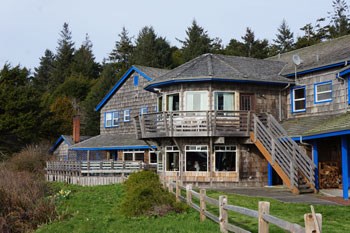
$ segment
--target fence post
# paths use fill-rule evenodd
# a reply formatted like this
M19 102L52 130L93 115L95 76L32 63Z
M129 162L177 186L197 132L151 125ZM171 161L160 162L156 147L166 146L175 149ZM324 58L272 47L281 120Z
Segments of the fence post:
M205 201L206 191L205 189L200 189L200 221L204 221L206 218L205 212L206 210L206 205Z
M168 185L168 191L171 193L173 193L173 182L170 178Z
M258 219L258 232L261 233L268 233L269 231L269 223L264 220L263 218L263 214L269 214L270 204L269 202L265 202L261 201L259 202Z
M227 210L224 209L224 206L227 205L227 197L226 195L222 195L220 196L219 197L219 216L220 232L225 233L227 233L228 232L226 228L226 226L228 222L228 215Z
M176 180L176 192L175 196L176 198L176 202L180 202L180 198L179 197L181 193L180 185L180 181L178 180Z
M192 186L193 185L189 184L187 185L186 186L186 197L187 203L189 206L192 202L192 196L191 189L192 191Z
M314 215L316 215L316 222L315 220L312 213L307 213L309 214L304 214L305 229L305 233L314 233L312 232L321 233L322 231L322 215L318 213ZM316 225L317 224L319 225Z

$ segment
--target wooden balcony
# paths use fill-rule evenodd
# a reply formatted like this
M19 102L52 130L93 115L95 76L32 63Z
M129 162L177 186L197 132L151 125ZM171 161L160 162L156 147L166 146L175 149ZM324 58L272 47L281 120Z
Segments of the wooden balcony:
M150 113L135 117L136 132L138 139L146 139L168 137L220 137L224 136L243 137L249 137L249 133L251 124L251 111L175 111L173 112L166 112Z

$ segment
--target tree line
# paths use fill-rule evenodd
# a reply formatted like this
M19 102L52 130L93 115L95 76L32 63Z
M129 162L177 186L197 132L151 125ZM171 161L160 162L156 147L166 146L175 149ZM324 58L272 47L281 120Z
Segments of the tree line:
M87 33L82 44L76 49L68 23L64 23L59 38L55 53L47 48L40 60L39 66L35 68L33 73L25 67L16 66L6 63L0 71L0 160L3 155L18 151L27 144L36 143L44 139L52 141L62 134L71 134L72 128L72 117L78 113L82 118L82 134L91 136L99 134L99 113L93 110L99 102L130 66L134 64L169 69L176 67L204 53L212 53L257 58L261 59L308 46L324 41L350 34L350 19L348 13L348 6L345 0L332 0L332 10L323 18L318 19L313 23L308 23L300 28L304 35L295 38L285 19L278 27L275 39L271 43L266 39L258 39L253 30L247 26L245 34L238 39L232 38L226 46L219 37L211 38L206 30L193 20L191 25L186 29L186 38L178 39L180 47L172 46L165 37L158 35L152 26L146 26L141 29L136 37L130 36L128 30L123 27L108 57L104 59L101 63L97 62L92 50L93 45Z

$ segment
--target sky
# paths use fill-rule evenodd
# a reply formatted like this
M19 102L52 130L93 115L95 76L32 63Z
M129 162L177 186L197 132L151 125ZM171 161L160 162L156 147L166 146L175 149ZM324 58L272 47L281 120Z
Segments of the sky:
M173 45L181 47L176 38L182 40L186 38L186 31L194 19L207 31L210 37L220 37L226 46L232 38L240 40L245 33L247 27L251 27L258 39L267 39L271 42L275 37L277 29L284 18L296 37L303 35L299 29L308 23L314 24L317 18L328 16L327 12L332 11L332 0L214 0L176 0L172 1L160 0L131 0L127 1L113 0L0 0L0 70L6 62L14 66L19 65L24 66L32 70L39 65L40 59L47 48L56 53L57 44L64 22L67 22L72 33L72 38L75 43L75 47L79 48L87 32L93 45L93 51L97 62L101 62L113 49L123 26L129 31L129 36L136 37L143 26L152 26L158 35L166 38Z

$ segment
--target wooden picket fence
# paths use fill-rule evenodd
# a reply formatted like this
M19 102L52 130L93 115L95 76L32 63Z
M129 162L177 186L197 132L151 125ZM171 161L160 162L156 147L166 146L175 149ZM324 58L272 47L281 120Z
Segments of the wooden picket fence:
M204 221L207 217L220 225L220 231L224 233L230 232L243 233L247 233L251 232L238 226L236 226L228 222L229 211L258 219L258 233L269 233L269 224L273 224L288 232L299 233L322 233L322 215L318 213L315 213L313 206L311 206L311 213L304 214L305 227L294 223L289 222L271 215L269 214L270 206L270 202L259 202L259 207L258 211L239 206L229 205L228 200L226 195L220 196L218 200L207 196L205 189L200 189L199 193L193 190L191 185L182 186L178 180L177 182L163 183L165 187L167 187L170 193L173 193L176 197L176 201L180 202L181 201L185 202L191 207L200 213L200 221ZM207 208L207 204L217 207L219 211L219 217L212 213ZM186 196L182 195L183 191L185 190ZM194 198L196 201L199 205L194 202Z

